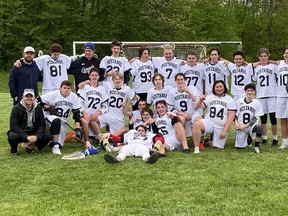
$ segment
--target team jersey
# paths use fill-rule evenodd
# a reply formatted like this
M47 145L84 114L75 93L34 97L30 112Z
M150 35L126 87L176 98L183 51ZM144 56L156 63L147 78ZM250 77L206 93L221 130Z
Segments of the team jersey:
M154 139L155 134L148 132L143 136L140 136L137 132L136 130L131 130L124 134L124 142L128 144L128 145L132 145L139 144L147 146L150 149L152 149L153 141L153 137Z
M79 109L81 108L80 101L78 97L75 93L71 92L69 96L65 97L63 97L59 90L54 91L50 92L49 92L41 96L41 98L42 102L47 104L50 105L54 105L56 110L57 110L58 115L57 116L62 118L63 120L67 122L72 109Z
M182 61L174 57L171 61L168 61L164 58L166 57L153 57L152 60L153 63L155 68L158 69L158 73L162 74L164 77L165 81L164 85L167 86L177 87L175 80L175 76L178 72L179 74L181 63Z
M124 118L124 115L122 111L122 105L120 105L124 102L126 103L128 98L132 100L135 95L135 92L128 86L122 86L122 88L120 89L116 89L115 86L108 82L103 82L103 86L105 89L107 93L108 97L108 114L114 116L118 118Z
M166 140L168 136L171 135L175 134L175 130L173 125L172 124L172 119L167 116L167 114L166 114L161 117L157 116L156 121L155 119L155 123L158 129L159 133L161 133Z
M170 86L164 86L164 88L159 91L155 88L152 88L148 90L147 97L147 104L152 104L153 102L154 108L155 109L156 109L155 106L156 102L160 100L166 100L168 96L168 93L172 87Z
M211 95L212 93L212 88L214 83L218 80L223 80L226 84L227 89L228 87L228 78L229 72L225 64L224 65L224 61L217 61L219 62L215 64L211 64L210 62L205 65L205 72L204 70L205 77L204 75L205 83L205 90L208 95Z
M60 54L59 58L55 61L51 56L47 55L44 55L34 59L39 69L43 71L43 82L42 91L47 92L47 91L51 91L59 89L62 81L67 80L68 80L68 75L67 71L69 68L71 64L71 57L69 57L63 54Z
M131 66L126 58L122 57L114 58L116 57L110 56L106 56L101 60L100 64L100 68L104 70L106 74L106 72L108 72L113 69L118 72L124 75L124 72L127 71L131 70ZM107 83L108 82L112 82L112 76L110 76L106 78Z
M272 97L276 96L276 91L277 87L276 80L276 73L277 65L275 64L268 64L264 66L260 65L259 65L255 68L254 69L254 73L252 79L257 82L256 89L257 94L257 98L263 98Z
M167 98L167 103L171 105L175 110L187 113L192 114L196 111L194 105L194 104L189 94L185 92L180 93L177 88L175 88L171 90L170 91ZM198 97L199 96L196 87L192 86L189 86L189 89L192 94L196 97Z
M237 110L236 112L237 120L241 125L249 123L253 118L257 118L263 115L264 115L261 103L256 99L254 99L251 101L247 103L245 98L241 98L236 102L236 106Z
M140 93L147 93L147 91L151 88L153 88L152 78L154 74L154 66L152 62L153 61L148 60L147 62L141 62L140 60L136 60L131 64L132 68L131 72L130 72L132 76L132 88L137 94Z
M227 67L231 74L231 91L232 95L245 95L245 91L244 89L245 85L250 83L252 82L253 68L252 64L249 64L245 66L242 66L238 67L234 64L230 62L227 65Z
M277 67L276 73L277 75L277 96L280 97L288 97L288 94L286 90L286 86L288 82L288 64L284 61L282 60Z
M219 129L223 129L226 123L227 119L227 115L228 111L236 111L236 108L234 100L228 95L223 96L219 98L219 97L213 94L206 97L206 100L203 101L207 109L207 111L205 115L205 119L209 119L211 121L215 128Z
M79 89L77 93L80 98L80 100L83 104L83 108L86 113L90 115L94 113L101 108L104 103L107 103L108 99L108 96L103 86L97 86L96 88L88 84L83 87L84 88Z
M200 63L193 66L190 66L187 64L183 66L181 66L180 71L181 72L185 74L186 80L186 85L189 86L195 86L200 95L204 94L203 93L203 89L204 71L204 64Z

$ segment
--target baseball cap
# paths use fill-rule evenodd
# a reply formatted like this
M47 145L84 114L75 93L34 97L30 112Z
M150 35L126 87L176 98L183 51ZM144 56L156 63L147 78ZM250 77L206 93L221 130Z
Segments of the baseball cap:
M24 48L24 53L28 52L32 52L35 53L35 51L33 47L29 46L28 46Z
M32 94L30 95L35 96L34 89L24 89L24 91L23 96L27 96L28 94Z
M95 49L94 44L91 42L86 42L84 45L84 49L90 49L94 51Z

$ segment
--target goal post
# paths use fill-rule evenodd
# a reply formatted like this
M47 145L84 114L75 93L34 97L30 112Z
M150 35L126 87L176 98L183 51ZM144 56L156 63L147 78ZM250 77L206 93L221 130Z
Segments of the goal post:
M121 55L129 59L138 56L138 52L139 48L144 47L150 48L151 56L163 56L163 45L169 43L175 45L174 53L177 58L181 59L185 59L188 52L193 50L197 53L198 61L200 61L206 57L207 51L207 46L230 45L235 45L237 50L242 50L242 41L216 41L204 42L206 41L198 42L130 42L122 41L122 51ZM111 54L110 45L112 41L91 41L95 46L97 53L100 57L103 57ZM81 41L73 41L73 55L80 54L79 47L81 44L83 49L83 45L87 42Z

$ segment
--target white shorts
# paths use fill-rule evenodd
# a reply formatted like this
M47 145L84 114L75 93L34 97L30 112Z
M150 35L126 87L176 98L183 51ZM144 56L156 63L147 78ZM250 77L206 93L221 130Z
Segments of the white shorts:
M109 132L113 134L117 132L120 129L125 126L124 118L118 117L113 116L108 113L105 113L105 114L98 116L98 118L100 122L100 128L102 128L106 126L109 126Z
M253 133L252 131L254 127L255 126L257 125L255 124L252 126L248 127L241 131L240 130L236 130L235 147L244 148L249 144L247 142L248 134L250 135L252 139L255 139L256 135L256 132Z
M275 107L276 101L276 97L271 97L267 98L260 98L258 99L261 104L262 104L263 112L265 114L269 113L273 113L276 112L276 105Z
M192 126L194 122L197 117L202 117L198 111L197 111L193 113L191 117L191 120L190 121L186 121L185 127L186 137L191 137L192 135Z
M67 125L61 121L61 126L59 135L59 139L58 141L62 147L64 146L64 142L66 135ZM46 127L50 129L51 123L54 119L58 118L57 116L44 113L46 114L44 114L46 121Z
M146 160L149 156L150 158L150 152L149 148L145 145L141 144L133 144L129 145L129 144L121 148L117 156L118 157L122 159L120 160L124 160L127 156L137 156L142 157L143 160Z
M201 119L202 123L203 122L205 129L204 135L205 134L213 134L213 138L212 142L213 146L223 149L225 145L227 139L228 133L224 139L220 139L220 135L223 129L215 128L215 127L209 119Z
M288 98L286 97L277 97L276 110L276 118L288 118Z
M239 99L244 98L247 96L244 94L242 95L233 95L234 102L236 103Z
M175 132L174 134L169 134L164 136L165 140L165 142L169 147L169 148L171 151L175 149L180 149L182 148L181 143L177 140Z

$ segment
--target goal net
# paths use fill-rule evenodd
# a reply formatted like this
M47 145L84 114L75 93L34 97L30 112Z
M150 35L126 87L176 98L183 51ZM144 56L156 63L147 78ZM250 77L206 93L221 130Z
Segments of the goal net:
M212 46L214 47L219 45L228 44L236 46L236 50L242 50L242 42L238 41L221 41L217 42L122 42L122 50L121 55L127 57L125 58L130 59L138 56L138 50L142 47L146 47L150 49L151 55L152 57L159 56L163 56L163 46L168 43L174 45L174 55L179 59L186 59L187 54L190 50L196 52L198 59L198 61L202 61L206 57L207 53L207 48ZM110 46L111 42L95 41L94 42L97 54L101 58L105 57L103 56L111 55L111 50ZM73 55L80 54L83 50L83 45L87 42L81 41L73 41Z

